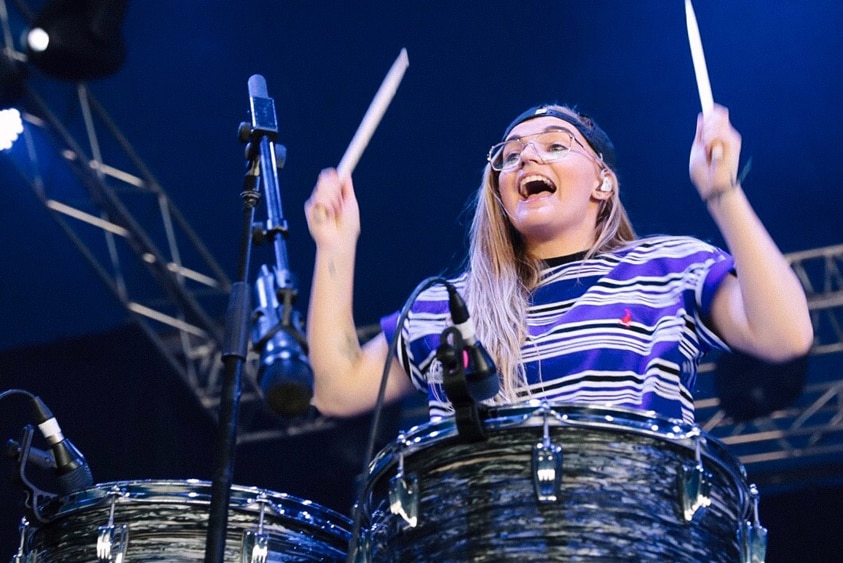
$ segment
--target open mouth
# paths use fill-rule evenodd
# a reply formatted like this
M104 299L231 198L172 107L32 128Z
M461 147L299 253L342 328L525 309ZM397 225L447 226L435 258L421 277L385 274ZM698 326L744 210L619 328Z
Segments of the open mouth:
M519 186L519 193L524 200L534 196L554 194L557 188L548 178L540 175L529 175L522 179Z

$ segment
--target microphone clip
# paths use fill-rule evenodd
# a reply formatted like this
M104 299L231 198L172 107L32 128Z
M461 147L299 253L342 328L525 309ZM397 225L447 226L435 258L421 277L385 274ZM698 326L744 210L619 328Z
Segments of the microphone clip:
M16 448L16 453L18 469L13 479L22 487L25 496L24 505L26 516L29 522L47 523L51 521L56 509L58 495L44 491L32 483L26 474L26 467L30 459L32 447L32 440L35 429L32 425L25 425L19 444Z
M441 363L443 370L443 385L447 397L454 407L456 424L459 436L467 442L475 442L487 439L487 434L484 423L489 407L480 402L473 393L473 386L469 384L465 369L468 353L460 330L453 326L448 326L441 334L440 343L436 351L436 357Z

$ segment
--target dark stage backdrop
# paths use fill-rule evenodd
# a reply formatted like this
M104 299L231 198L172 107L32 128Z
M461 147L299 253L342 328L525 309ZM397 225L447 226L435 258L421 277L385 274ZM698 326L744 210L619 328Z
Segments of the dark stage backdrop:
M139 330L128 326L111 332L0 353L0 389L21 388L40 396L55 415L66 436L86 455L97 483L139 479L208 479L212 478L216 425ZM234 483L288 493L349 515L368 437L370 417L365 416L341 422L328 430L242 446L237 451ZM769 563L798 561L802 563L837 561L843 547L843 489L814 487L762 495L761 508L762 522L770 529ZM22 491L10 481L14 464L4 457L0 487L0 561L8 561L17 548L17 530L21 515ZM24 425L33 423L29 400L19 395L0 401L0 440L17 439ZM393 407L384 416L384 432L393 436L400 426L400 412ZM47 449L39 434L35 445Z

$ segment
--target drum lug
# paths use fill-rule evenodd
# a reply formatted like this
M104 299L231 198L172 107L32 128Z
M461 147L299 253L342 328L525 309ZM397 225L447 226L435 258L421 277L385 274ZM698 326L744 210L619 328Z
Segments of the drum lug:
M712 500L711 495L712 474L704 468L701 457L700 444L701 437L698 431L694 434L695 442L695 464L682 464L679 476L679 484L683 515L685 522L691 522L698 514L702 514L699 509L704 509L711 505Z
M372 541L366 533L360 535L356 544L352 541L351 551L346 560L351 563L371 563L372 559Z
M396 475L391 478L389 482L389 490L390 512L402 518L408 528L415 528L418 524L418 501L419 497L418 486L418 481L415 475L411 475L405 478L404 471L404 461L403 452L399 452L399 457ZM404 439L403 434L399 436L399 443L403 443Z
M23 517L19 526L20 538L19 547L15 555L11 558L11 563L34 563L36 560L36 554L26 554L24 553L27 543L27 537L30 529L30 525L26 517Z
M562 467L562 448L550 441L548 418L549 408L545 405L544 409L543 437L542 441L534 445L532 455L532 463L534 487L537 499L541 503L557 502L560 498Z
M124 524L117 526L114 525L114 516L117 499L126 495L124 491L115 485L107 494L111 499L109 517L107 525L98 527L97 546L96 544L97 559L99 563L111 563L124 561L128 545L128 526Z
M266 563L269 552L269 536L265 531L265 520L266 506L271 502L268 498L265 492L261 491L255 499L250 504L259 504L259 515L257 531L245 530L241 542L241 563Z
M241 545L241 563L266 563L269 551L269 535L265 533L258 533L246 530L244 533Z
M757 487L754 484L750 486L750 495L753 502L753 509L752 520L747 520L743 521L739 530L739 535L742 551L742 563L765 563L767 544L767 529L760 524L758 508L759 496Z

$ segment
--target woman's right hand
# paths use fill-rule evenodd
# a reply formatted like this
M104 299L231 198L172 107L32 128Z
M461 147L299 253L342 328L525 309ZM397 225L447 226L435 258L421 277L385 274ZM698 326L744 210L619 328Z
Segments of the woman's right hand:
M353 287L356 244L360 233L359 209L351 179L341 180L335 169L326 169L320 173L312 194L305 204L305 212L310 232L317 246L306 325L311 364L314 376L314 390L313 403L322 414L330 416L350 416L364 413L375 405L379 391L380 379L388 353L388 345L382 333L361 347L357 336L353 313ZM392 400L412 391L411 379L403 373L398 361L393 358L386 393L387 400Z
M310 198L305 202L305 212L309 230L319 249L339 248L356 243L360 233L360 221L359 210L351 177L341 181L335 169L323 169L320 173Z

